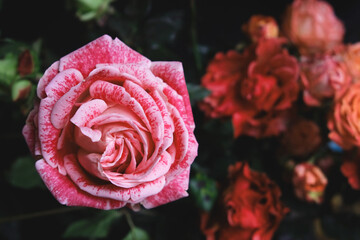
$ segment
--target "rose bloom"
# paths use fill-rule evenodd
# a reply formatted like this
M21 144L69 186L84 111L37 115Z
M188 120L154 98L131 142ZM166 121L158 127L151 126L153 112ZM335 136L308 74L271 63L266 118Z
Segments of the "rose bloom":
M355 82L360 80L360 42L357 43L353 44L350 44L346 46L344 51L343 52L343 56L345 63L347 66Z
M282 38L273 38L259 41L255 51L256 57L248 66L246 78L242 79L238 83L237 87L233 91L232 97L236 103L236 108L232 118L235 136L243 135L247 135L259 138L277 135L286 129L287 119L288 115L285 110L291 109L293 102L298 98L299 87L298 83L299 67L296 59L287 52L288 51L281 46L287 42ZM230 91L229 96L232 96Z
M251 59L250 54L247 50L243 55L233 50L231 50L226 53L218 52L209 63L207 67L206 72L202 78L201 81L202 86L211 91L211 94L204 99L199 105L201 109L205 112L205 114L213 118L229 116L233 113L235 106L234 99L228 94L234 88L246 72L247 62Z
M278 25L276 21L273 17L269 16L257 15L253 15L247 23L243 25L243 31L248 34L248 35L253 42L258 42L259 39L274 38L278 37L279 33L279 29Z
M320 106L324 100L329 99L336 99L342 96L351 83L352 78L345 64L338 59L337 56L332 56L328 55L320 58L304 58L300 61L301 71L301 81L304 89L303 94L303 98L305 103L310 106Z
M301 118L294 121L289 125L288 129L284 133L281 140L282 146L285 152L293 156L305 156L311 153L318 148L321 143L321 139L320 130L317 124L313 121Z
M289 210L280 200L281 192L280 188L263 173L256 172L251 170L247 163L239 162L229 167L229 182L217 207L209 214L207 213L202 216L201 229L208 240L235 240L239 239L244 240L270 240L279 226L282 219Z
M71 206L83 206L104 209L115 209L126 205L135 209L142 205L148 209L187 196L190 166L197 153L197 143L193 133L194 123L181 62L153 62L131 49L119 40L105 35L67 55L51 65L40 80L37 87L38 100L28 117L23 133L30 149L37 159L36 168L48 188L60 203Z
M342 160L343 161L340 169L341 169L342 174L348 179L348 182L352 188L356 190L360 190L360 149L356 149L355 153L351 151L350 153L345 155Z
M318 204L322 203L323 199L324 192L327 185L327 178L323 173L320 168L310 163L304 162L306 163L301 163L295 166L292 180L294 188L295 195L300 199L309 202L314 202Z
M306 55L326 52L342 42L345 30L343 24L335 15L333 9L330 4L324 1L316 0L294 0L292 4L288 8L285 15L283 29L285 34L298 48L301 54Z
M355 146L360 146L360 124L359 120L360 112L360 82L351 85L345 93L334 105L333 110L328 121L329 138L335 142L343 148L347 150Z

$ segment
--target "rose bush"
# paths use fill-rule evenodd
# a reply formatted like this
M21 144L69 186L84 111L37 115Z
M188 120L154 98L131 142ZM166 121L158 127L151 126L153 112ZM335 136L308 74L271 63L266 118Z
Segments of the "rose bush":
M51 65L39 81L37 91L38 99L33 110L29 115L23 132L30 149L37 159L36 168L45 183L54 196L60 203L71 206L84 206L105 209L112 209L126 206L138 208L140 204L148 209L187 196L190 165L197 154L197 142L193 134L194 123L181 62L153 62L131 49L119 40L105 35L67 55Z
M263 173L252 171L247 163L242 162L238 162L234 165L229 166L229 182L226 187L220 200L218 208L211 213L203 215L201 224L203 233L205 234L208 240L233 240L237 239L248 240L270 240L278 227L282 219L289 210L280 200L281 194L280 188Z

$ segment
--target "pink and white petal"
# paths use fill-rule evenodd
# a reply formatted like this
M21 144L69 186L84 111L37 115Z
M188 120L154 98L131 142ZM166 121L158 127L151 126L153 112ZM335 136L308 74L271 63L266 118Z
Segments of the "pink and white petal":
M138 102L126 91L124 87L113 84L109 82L99 80L95 82L91 85L89 90L90 94L93 98L99 98L104 100L107 102L112 102L117 103L127 108L133 112L139 117L146 127L150 129L150 124L145 114L144 110Z
M166 182L170 182L174 179L186 169L190 167L198 153L197 154L198 148L198 144L193 133L189 133L189 139L188 150L184 158L180 161L178 161L174 162L166 175Z
M195 126L192 111L188 92L184 75L183 67L181 62L152 62L151 69L155 76L160 78L180 95L181 95L183 100L183 104L185 108L184 115L185 113L187 117L183 116L185 122L187 124L191 131L194 130ZM179 109L180 113L183 115L183 112Z
M65 166L69 176L74 183L82 190L91 195L102 198L109 199L117 200L122 202L126 202L133 203L152 195L159 193L163 188L165 184L165 178L163 177L157 179L153 181L139 185L133 188L120 188L114 185L110 184L100 184L83 171L81 167L77 162L73 155L69 155L65 157Z
M178 174L177 178L172 181L165 186L160 193L157 194L149 197L142 201L141 203L145 208L149 209L168 203L179 199L188 196L187 189L188 189L190 168L188 168L179 175Z
M30 151L33 155L35 155L35 151L36 141L38 141L37 134L37 127L35 123L36 120L37 122L38 110L38 104L39 103L35 104L34 108L29 114L26 120L26 123L22 130L22 133L24 137Z
M49 97L53 98L57 100L67 92L74 86L76 85L83 80L83 78L81 74L78 70L74 69L68 69L66 70L61 72L56 75L48 84L45 88L45 92L47 97Z
M155 148L152 155L147 161L151 161L157 157L159 149L163 143L164 133L164 124L159 108L156 104L154 100L144 89L130 81L125 81L124 87L127 91L141 106L145 113L148 120L150 124L150 129L152 139L155 145Z
M115 38L112 43L112 45L110 50L111 54L110 53L111 60L110 58L110 63L138 63L149 64L151 61L139 53L129 47L117 38Z
M88 75L96 66L97 64L106 63L128 63L146 61L150 61L140 54L128 47L124 43L117 39L113 40L110 36L104 35L100 37L60 59L60 71L70 68L75 68L80 70L84 77Z
M108 106L107 106L106 102L100 99L94 99L82 104L73 116L70 121L76 125L76 126L81 127L86 126L87 123L102 113L106 110Z
M46 87L53 78L58 74L59 70L59 61L56 61L46 70L44 74L40 79L37 86L37 96L41 99L42 99L46 97L45 89Z
M74 184L68 177L61 174L54 168L49 165L42 159L36 162L36 168L39 173L45 184L56 199L62 204L69 206L79 206L90 207L107 210L120 208L125 206L127 204L125 202L104 198L94 196L83 191L74 185Z

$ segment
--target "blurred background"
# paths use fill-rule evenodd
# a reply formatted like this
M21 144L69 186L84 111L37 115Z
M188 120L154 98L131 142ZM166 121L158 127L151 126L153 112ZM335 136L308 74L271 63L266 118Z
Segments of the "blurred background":
M237 160L237 154L248 156L255 154L257 142L253 139L245 137L236 141L232 141L232 131L228 125L219 125L218 121L206 125L203 113L197 108L196 101L201 99L203 92L196 87L205 71L208 62L216 52L228 50L245 43L247 39L240 27L254 14L272 15L280 24L287 5L293 1L287 0L270 1L262 0L241 1L177 0L168 1L160 0L93 0L72 0L60 1L38 0L0 0L0 58L11 62L10 52L16 57L26 49L30 49L34 57L35 70L28 80L34 84L44 71L56 60L104 34L117 37L131 47L152 60L179 61L183 63L186 80L194 88L189 88L197 128L195 133L200 144L198 157L193 168L207 168L212 179L219 180L226 176L227 165ZM128 218L115 215L102 216L102 211L90 209L70 209L61 206L44 187L35 170L27 147L21 133L27 114L32 105L32 100L13 101L12 90L5 83L1 83L0 96L0 114L1 118L0 133L1 164L0 171L0 239L61 239L66 236L74 239L80 237L68 230L73 223L83 222L85 238L94 239L106 236L106 239L124 239L130 230ZM321 207L295 201L291 189L281 185L285 204L303 215L285 218L273 239L281 240L304 239L341 240L360 239L360 204L356 202L360 194L337 182L347 182L340 172L335 172L333 180L329 180L329 196L333 196L340 188L345 196L342 200L355 207L339 214L333 212L331 197ZM190 192L190 197L162 206L150 211L126 212L124 216L131 215L133 223L143 229L151 239L205 239L200 230L200 218L201 208L198 204L199 196ZM360 41L360 1L352 0L345 1L329 0L337 16L345 25L345 43L352 43ZM263 164L270 177L280 184L279 170L272 169L271 156L267 156L267 162ZM321 230L314 227L314 219L323 218ZM259 142L263 146L271 146L271 138ZM103 227L96 233L92 232L100 222ZM6 72L7 65L1 62L0 71ZM219 146L219 138L225 146ZM14 220L8 216L18 216ZM216 137L218 142L211 142ZM228 148L229 154L223 151ZM92 220L84 223L84 219ZM256 154L266 155L266 152Z

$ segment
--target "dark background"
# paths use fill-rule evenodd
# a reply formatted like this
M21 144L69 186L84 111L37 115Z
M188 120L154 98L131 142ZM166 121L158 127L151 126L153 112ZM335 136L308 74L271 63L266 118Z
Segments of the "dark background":
M183 62L186 77L189 82L198 83L208 60L218 51L223 51L234 48L236 44L246 39L241 30L241 25L247 21L252 14L261 14L273 16L280 24L285 7L293 1L287 0L272 1L268 0L233 1L227 0L217 1L195 0L195 15L193 15L190 0L175 0L159 1L153 0L150 5L149 12L138 21L140 39L129 37L131 47L137 48L141 47L144 55L153 60L178 60ZM0 11L0 39L8 38L29 43L39 39L43 40L42 71L46 69L52 62L103 34L107 34L121 39L121 29L115 25L122 19L133 21L132 16L119 19L108 18L111 26L100 27L95 23L83 23L75 15L75 10L69 6L69 1L35 0L2 0L2 5ZM133 214L134 222L145 229L157 239L204 239L199 229L199 209L193 205L190 197L153 210L156 216L137 213ZM7 223L0 225L0 238L7 239L59 239L71 221L92 215L96 210L80 211ZM49 192L41 189L27 190L11 187L7 182L5 174L0 175L0 217L23 214L59 208L59 204L52 197ZM0 103L0 115L1 119L0 132L0 144L1 154L0 161L2 173L6 173L16 157L28 154L27 147L20 133L25 120L19 113L16 104ZM153 33L146 24L149 19L158 17L175 11L181 15L169 15L179 17L179 28L176 37L173 42L166 42L172 54L161 54L151 50L147 36L153 34L157 35L156 28ZM329 2L334 8L336 15L344 22L346 30L345 42L360 42L360 1L352 0L333 0ZM192 44L191 26L195 22L197 41L202 52L202 68L194 68L195 63ZM123 217L111 231L108 239L122 239L130 229ZM132 2L119 0L112 4L117 12L125 16L124 9ZM346 217L345 222L350 229L358 224L358 219ZM200 142L200 152L206 152L207 145ZM299 223L292 223L282 227L279 232L286 232L284 228L293 226ZM201 113L194 109L195 119L201 119ZM308 211L316 212L318 208L307 207ZM306 219L301 223L306 231ZM316 239L310 236L297 239ZM287 239L282 235L278 239ZM244 142L251 141L247 138ZM145 31L147 35L142 35Z

